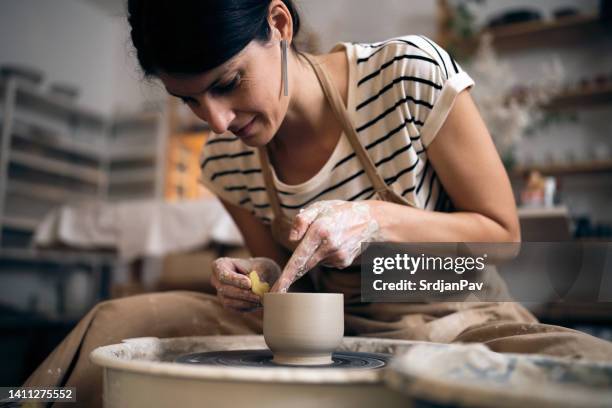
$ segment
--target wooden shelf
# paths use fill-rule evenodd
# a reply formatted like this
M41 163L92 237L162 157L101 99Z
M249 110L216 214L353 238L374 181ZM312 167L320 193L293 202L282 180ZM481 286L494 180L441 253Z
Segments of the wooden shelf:
M602 160L571 164L547 165L530 166L526 167L519 166L510 170L510 175L516 177L523 177L532 171L538 171L545 175L563 175L582 174L597 173L612 172L612 159L607 160Z
M569 91L559 95L543 107L547 109L563 109L570 108L600 106L598 105L612 104L612 84L608 84L601 87L581 90Z
M67 201L78 201L91 199L96 197L95 193L80 193L76 192L72 189L66 189L50 186L45 184L41 184L22 181L17 181L13 179L7 183L7 189L9 193L41 199L49 202L64 203Z
M95 147L95 144L80 142L69 137L58 134L33 134L29 132L27 122L15 114L16 118L13 133L13 137L41 145L45 147L77 155L86 158L94 160L99 162L103 157L103 153L100 148ZM37 123L33 126L39 126Z
M110 145L108 151L107 156L108 160L115 162L116 161L122 161L120 162L129 161L155 160L157 153L154 148L149 147L145 148L137 146L132 146Z
M65 162L59 160L42 157L28 153L15 151L11 153L10 162L34 169L93 184L99 184L105 180L104 174L99 170L89 167Z
M22 82L18 82L16 95L17 105L31 108L34 110L73 121L98 127L107 125L107 120L101 115L84 108L78 106L74 103L43 92L38 87ZM0 83L0 94L6 90L6 80Z
M35 230L39 223L39 221L34 219L24 217L10 216L4 216L2 219L2 226L4 226L23 231L32 232Z
M494 48L498 51L510 51L520 49L543 47L550 47L551 45L575 43L591 40L612 30L609 24L600 20L597 15L577 15L564 17L553 20L544 20L510 24L492 28L483 29L480 33L469 39L451 38L446 41L452 43L462 54L471 55L477 48L481 38L485 33L492 36Z
M157 122L162 119L163 113L161 112L148 111L146 112L142 112L131 114L121 114L115 115L112 119L112 123L114 128L124 127L139 126L153 126L157 125Z
M152 168L151 169L135 170L130 170L110 171L110 185L131 184L135 184L154 183L156 175L156 170Z
M602 31L604 27L598 16L592 15L575 15L561 18L549 21L537 21L513 24L492 28L484 31L492 34L495 47L499 49L507 49L517 47L533 46L537 44L543 44L550 45L550 43L570 39L576 39L577 36L588 38L588 36Z
M546 104L541 105L542 109L551 110L574 109L580 109L612 104L612 83L597 87L591 86L585 89L578 89L564 92L556 96ZM507 105L514 99L519 103L524 103L526 95L508 96L505 102Z

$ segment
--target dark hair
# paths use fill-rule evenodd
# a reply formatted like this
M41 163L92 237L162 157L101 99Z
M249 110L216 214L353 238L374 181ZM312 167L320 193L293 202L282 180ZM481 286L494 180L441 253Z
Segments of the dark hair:
M271 0L180 0L176 2L165 0L128 0L128 21L131 27L131 37L137 52L137 58L146 76L156 75L162 72L181 74L197 74L221 65L238 53L253 40L267 41L270 37L270 29L267 18ZM300 25L300 19L292 0L282 0L290 12L293 22L293 36L297 36Z

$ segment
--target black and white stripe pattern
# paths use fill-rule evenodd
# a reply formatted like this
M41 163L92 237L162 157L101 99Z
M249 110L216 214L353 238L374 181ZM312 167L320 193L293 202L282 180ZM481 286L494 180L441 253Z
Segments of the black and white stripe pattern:
M453 207L427 157L427 147L421 137L421 129L432 116L446 115L453 105L441 106L439 98L452 82L451 91L458 92L458 83L472 82L446 51L426 37L411 35L373 44L342 44L337 47L345 47L350 64L348 109L361 142L384 180L397 194L402 196L419 208L435 211L452 211ZM257 150L243 144L234 135L216 135L208 139L201 157L202 183L224 199L250 211L267 224L273 217L264 182ZM283 210L289 216L295 215L300 209L320 200L340 199L350 201L376 199L372 186L348 140L343 136L325 166L310 180L299 185L285 185L275 176L276 185Z

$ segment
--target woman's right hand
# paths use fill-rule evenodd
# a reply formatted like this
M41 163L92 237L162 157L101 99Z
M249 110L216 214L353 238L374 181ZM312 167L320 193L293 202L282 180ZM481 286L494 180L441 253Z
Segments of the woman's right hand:
M211 281L212 286L216 289L218 298L224 307L230 309L243 312L250 311L261 307L261 298L251 291L251 281L248 275L252 271L256 271L261 281L267 282L271 287L281 274L281 270L277 263L271 259L262 257L244 259L223 257L216 259L213 263Z

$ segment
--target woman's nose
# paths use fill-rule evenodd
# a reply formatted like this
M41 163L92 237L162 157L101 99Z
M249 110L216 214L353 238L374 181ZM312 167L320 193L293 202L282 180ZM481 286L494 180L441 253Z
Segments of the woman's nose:
M203 97L200 101L199 105L194 109L194 113L201 119L207 122L213 132L220 134L227 132L229 126L235 117L233 110L226 106L220 101L215 100L211 98Z

